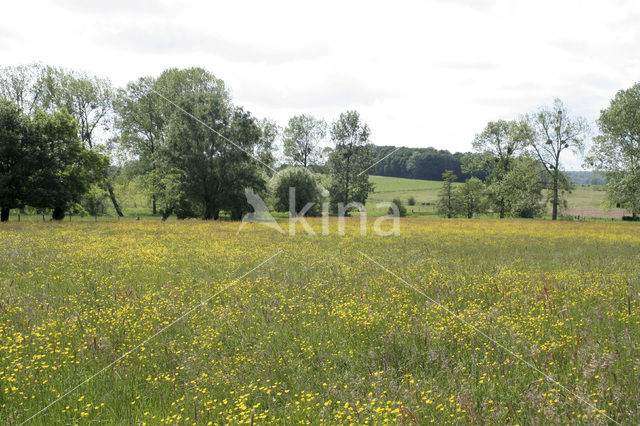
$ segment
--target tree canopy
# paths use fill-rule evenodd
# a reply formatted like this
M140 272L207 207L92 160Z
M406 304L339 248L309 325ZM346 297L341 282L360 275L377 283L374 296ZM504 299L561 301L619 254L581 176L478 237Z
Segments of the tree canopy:
M637 217L640 213L640 83L636 83L631 88L619 91L611 101L609 107L601 111L598 124L602 134L594 138L594 145L586 162L606 174L608 179L607 186L608 197L614 203L630 208L633 217Z
M103 178L102 173L108 162L107 157L86 148L78 137L76 120L65 110L48 113L39 110L31 117L22 113L17 105L3 99L0 103L0 206L2 210L2 221L8 220L8 212L11 208L22 207L27 205L37 208L47 208L53 210L52 218L61 220L69 208L81 201L81 197L88 191L90 186Z

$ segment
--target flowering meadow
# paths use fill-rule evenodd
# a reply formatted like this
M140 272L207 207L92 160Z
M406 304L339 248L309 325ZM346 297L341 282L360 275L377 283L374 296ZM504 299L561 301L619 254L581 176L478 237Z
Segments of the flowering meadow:
M358 219L348 222L346 235L311 236L300 230L295 236L283 235L257 223L246 226L237 234L238 222L181 222L125 221L117 223L10 223L0 228L0 422L8 424L233 424L248 423L319 424L441 423L485 424L602 423L639 424L640 413L640 227L633 223L402 219L400 236L360 235Z

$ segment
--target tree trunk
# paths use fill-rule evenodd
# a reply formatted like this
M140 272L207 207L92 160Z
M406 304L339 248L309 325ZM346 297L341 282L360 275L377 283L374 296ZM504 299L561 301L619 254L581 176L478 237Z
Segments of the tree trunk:
M2 207L0 211L0 222L6 222L9 220L10 210L9 208Z
M552 220L557 220L558 208L558 180L557 176L554 176L553 187L552 204Z
M166 209L166 210L162 212L162 221L166 221L168 217L172 214L172 209Z
M108 180L107 179L106 184L107 190L109 194L109 196L116 212L119 217L123 217L123 214L118 203L114 193L113 188L110 181Z
M152 214L155 215L157 214L156 201L156 197L154 194L152 197Z
M63 220L65 216L65 212L64 208L60 207L55 207L52 214L52 219L54 220L61 221Z
M346 165L345 187L345 200L344 198L345 207L349 202L349 196L350 172L351 174L350 167L350 154L347 158ZM344 214L348 215L348 211Z
M208 201L207 201L205 205L204 220L209 220L214 219L215 214L215 210L216 210L212 202Z
M231 220L237 221L242 220L243 215L243 211L239 208L235 208L237 209L233 209L231 213Z
M505 216L505 204L504 199L503 197L500 201L499 216L502 220Z

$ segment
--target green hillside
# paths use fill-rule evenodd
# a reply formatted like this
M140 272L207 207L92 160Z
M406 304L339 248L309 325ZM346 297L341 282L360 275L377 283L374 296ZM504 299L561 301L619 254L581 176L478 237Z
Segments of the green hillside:
M370 179L375 185L374 193L371 194L367 202L367 209L370 215L375 215L386 214L386 208L376 208L376 203L387 201L391 201L395 198L399 198L407 207L408 215L413 216L422 216L435 215L434 205L437 200L438 192L442 186L442 182L434 181L389 177L375 176L371 176ZM412 206L407 205L410 197L414 197L416 204Z
M376 203L384 201L391 201L395 198L399 198L407 207L409 216L430 216L435 215L435 205L442 182L434 181L376 176L371 176L370 179L375 185L374 193L370 195L367 204L368 215L379 215L386 214L386 208L376 208ZM568 204L567 209L562 213L568 216L580 216L590 218L620 218L624 212L620 209L606 207L606 194L603 185L576 185L567 198ZM408 199L413 196L416 201L416 206L408 206Z

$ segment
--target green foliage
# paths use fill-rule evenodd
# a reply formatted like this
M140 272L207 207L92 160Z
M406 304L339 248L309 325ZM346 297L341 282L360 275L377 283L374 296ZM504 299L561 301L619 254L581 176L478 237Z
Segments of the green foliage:
M42 78L45 89L42 99L42 106L45 110L50 111L65 109L77 120L79 138L90 148L94 148L96 144L96 130L105 128L107 117L113 108L113 100L114 96L111 84L108 80L86 74L53 67L45 67Z
M93 184L89 189L84 196L81 201L81 205L88 215L95 216L101 215L105 214L107 207L106 205L109 199L107 193L102 185Z
M323 120L317 119L310 115L304 114L292 117L284 131L284 139L283 143L285 159L292 164L306 167L318 163L321 157L322 150L318 146L321 140L325 137L327 125Z
M161 147L159 154L165 167L174 170L179 170L182 175L182 186L185 196L180 210L187 216L197 215L206 219L218 218L220 210L225 209L239 210L235 204L243 199L244 186L264 185L259 175L255 173L256 167L246 153L232 144L228 140L248 150L252 149L252 141L256 141L261 135L255 120L247 113L232 106L224 83L202 69L166 70L158 79L167 97L180 106L187 114L176 108L170 111L168 120L169 126L166 144ZM245 175L246 171L256 182L248 182ZM235 217L239 218L240 214L236 212Z
M397 207L398 211L399 217L405 217L407 214L407 210L402 201L400 198L393 198L392 203ZM391 215L395 214L394 208L390 207L389 208L387 214Z
M92 184L101 181L104 177L104 171L108 164L108 158L96 151L85 148L77 135L76 120L65 110L51 114L37 112L32 121L32 136L36 139L36 143L39 147L37 161L42 167L35 175L37 182L33 182L33 187L25 201L26 204L36 207L53 208L53 219L62 219L69 205L75 203L80 203L82 195L89 191Z
M508 187L502 184L507 175L512 170L514 161L522 152L528 142L525 124L514 121L499 120L494 122L489 122L484 130L474 138L473 147L479 154L465 157L465 170L476 176L484 174L487 178L487 182L492 186L489 196L489 200L493 206L494 211L498 212L500 217L504 218L508 211L506 199L511 195L505 192Z
M142 168L141 172L153 170L157 152L160 146L165 140L167 136L167 125L168 119L171 114L170 105L150 89L161 90L156 79L149 77L142 77L136 81L128 83L125 88L119 90L114 105L116 113L115 125L119 132L117 142L119 148L125 152L136 156Z
M465 179L470 176L461 169L463 157L467 154L457 153L452 153L446 150L440 150L433 148L416 148L389 146L374 146L374 163L377 163L371 170L371 174L381 176L407 178L429 180L440 180L442 173L447 170L452 170L459 177L459 181Z
M316 204L307 211L306 216L317 216L321 213L322 190L315 177L309 170L300 166L298 167L289 167L278 172L272 179L270 183L271 191L274 201L274 207L277 211L284 212L290 212L290 205L289 194L290 188L295 188L295 198L294 213L298 213L304 208L307 203L314 203Z
M522 132L530 141L530 146L534 154L543 166L549 178L551 189L552 219L557 220L558 208L561 203L561 194L563 182L563 177L560 171L560 160L562 152L569 149L579 153L583 151L584 141L590 129L585 118L579 117L571 118L566 107L559 99L555 99L553 106L540 108L538 112L527 117L527 121L523 125Z
M593 147L587 162L607 175L607 187L608 197L611 202L630 209L635 218L640 212L640 83L637 83L629 89L619 91L611 101L607 109L602 110L598 122L602 135L595 138Z
M414 206L416 203L416 201L414 196L410 196L408 199L407 205L408 204L410 206Z
M7 100L0 100L0 207L2 211L1 221L7 221L10 209L18 207L24 202L29 190L29 179L36 166L33 156L33 139L28 136L25 119L17 105Z
M77 127L75 119L65 110L48 114L42 111L36 112L32 118L21 114L17 106L7 101L1 101L0 106L0 180L2 188L0 192L0 205L3 211L15 207L27 205L38 208L52 208L54 219L62 219L66 210L71 206L79 203L83 194L88 192L92 184L100 181L103 176L102 172L108 164L108 159L102 154L85 148L77 135Z
M453 171L449 170L443 173L442 178L442 187L438 195L437 208L437 213L447 218L452 218L456 216L460 210L460 201L458 197L453 184L457 178Z
M631 211L633 217L637 217L640 213L640 173L629 173L625 171L612 171L607 173L608 178L606 186L607 194L607 198L611 204L627 208Z
M165 220L174 213L180 218L190 217L191 209L186 199L186 195L184 189L184 174L181 170L177 169L160 170L154 169L146 175L146 183L149 192L157 202L163 220Z
M260 164L269 166L273 168L276 162L276 159L274 155L276 148L276 141L281 131L281 129L274 120L264 118L256 122L261 132L259 141L254 148L253 155L260 160Z
M468 179L462 184L457 187L455 196L458 200L458 206L460 213L464 215L468 218L472 218L475 214L483 213L486 209L485 185L480 179L473 177Z
M45 90L43 78L45 67L39 64L35 63L34 64L0 67L0 98L6 99L15 103L21 111L30 116L37 110L42 108L42 101Z
M544 211L545 206L542 202L543 196L542 192L544 187L544 171L538 162L531 158L527 157L521 157L514 161L511 169L500 182L489 186L489 191L497 191L504 196L505 206L510 215L522 218L532 218L541 215Z
M129 84L119 95L116 107L119 117L116 122L121 134L116 141L122 150L138 157L140 174L150 174L150 195L154 203L159 202L164 215L172 211L181 217L218 218L221 211L228 211L233 219L240 219L249 209L244 193L246 186L258 191L265 191L267 167L274 163L272 148L279 131L274 122L267 120L258 121L248 112L233 105L227 90L222 81L201 68L165 70L157 79L145 78Z
M374 163L372 146L369 142L370 131L368 125L361 122L359 114L355 111L348 111L341 114L338 120L332 124L331 137L334 144L334 148L329 157L328 167L332 177L330 189L331 199L331 209L337 212L339 202L345 206L350 203L355 202L364 204L369 194L373 190L373 186L369 181L367 168Z

